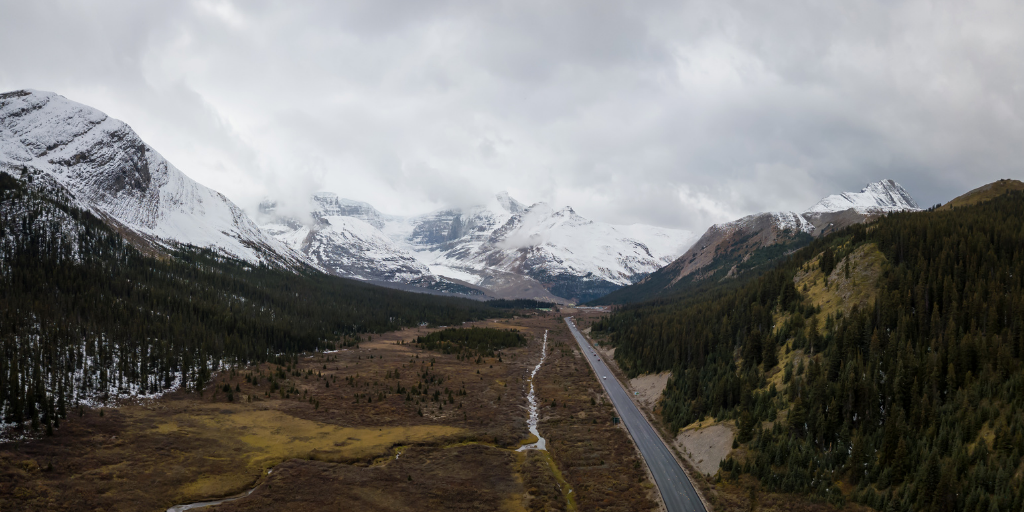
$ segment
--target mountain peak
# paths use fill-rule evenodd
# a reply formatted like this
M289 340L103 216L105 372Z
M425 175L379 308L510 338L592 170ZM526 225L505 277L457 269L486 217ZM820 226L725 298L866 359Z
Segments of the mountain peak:
M859 213L865 214L876 213L885 213L897 211L913 211L921 209L912 197L900 184L890 179L884 179L877 182L867 184L859 193L846 192L827 196L804 212L810 214L831 213L853 209Z
M502 208L506 211L512 214L516 214L522 212L525 208L523 204L511 197L507 191L501 191L495 196Z

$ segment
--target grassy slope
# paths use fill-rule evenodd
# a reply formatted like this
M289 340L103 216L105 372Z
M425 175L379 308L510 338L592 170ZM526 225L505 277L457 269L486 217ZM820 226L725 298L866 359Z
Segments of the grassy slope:
M956 207L963 207L972 205L987 201L1013 190L1024 190L1024 183L1018 180L1004 179L983 186L970 191L956 198L941 206L938 210L950 210Z

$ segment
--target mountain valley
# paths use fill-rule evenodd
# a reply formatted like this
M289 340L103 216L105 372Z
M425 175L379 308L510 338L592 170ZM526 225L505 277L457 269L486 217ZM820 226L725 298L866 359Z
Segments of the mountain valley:
M714 461L675 453L708 510L1019 510L1024 504L1024 282L1022 278L1024 182L1002 179L925 210L893 179L870 183L860 191L830 195L803 211L764 212L710 227L700 238L685 230L598 222L542 202L526 206L503 191L472 206L399 217L325 190L292 204L270 197L250 216L223 195L186 177L121 121L52 93L18 90L0 96L0 509L155 510L224 498L223 510L344 508L355 503L370 510L655 510L662 506L655 468L640 455L598 380L658 377L660 383L640 405L664 440L714 427L722 439ZM607 358L612 374L599 377L584 356ZM565 325L571 315L587 337L577 342Z

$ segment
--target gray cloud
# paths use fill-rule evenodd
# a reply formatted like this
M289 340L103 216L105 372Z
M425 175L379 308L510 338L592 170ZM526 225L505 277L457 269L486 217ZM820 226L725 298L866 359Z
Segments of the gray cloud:
M525 202L546 201L557 207L570 204L585 217L621 223L640 222L696 230L758 210L807 208L823 195L858 188L880 178L896 178L923 204L933 204L1000 177L1021 178L1024 132L1024 32L1024 5L1010 1L979 3L928 1L827 4L734 1L650 2L576 1L559 2L381 1L325 2L21 2L0 0L0 89L33 88L54 91L123 119L187 174L250 208L265 195L301 196L315 189L328 189L395 214L472 203L502 189Z

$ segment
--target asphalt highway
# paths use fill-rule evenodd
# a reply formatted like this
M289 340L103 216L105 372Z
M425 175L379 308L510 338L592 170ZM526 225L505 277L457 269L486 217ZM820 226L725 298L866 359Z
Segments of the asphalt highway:
M668 512L686 511L707 512L696 493L692 484L667 447L633 402L605 363L577 329L571 317L565 317L566 322L611 400L621 420L633 438L654 477Z

